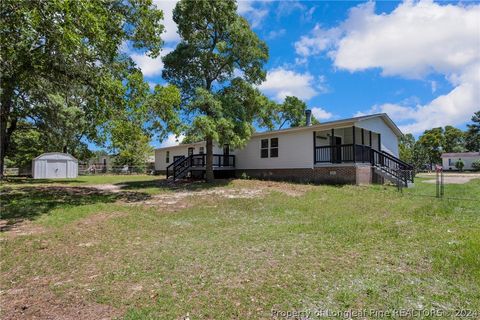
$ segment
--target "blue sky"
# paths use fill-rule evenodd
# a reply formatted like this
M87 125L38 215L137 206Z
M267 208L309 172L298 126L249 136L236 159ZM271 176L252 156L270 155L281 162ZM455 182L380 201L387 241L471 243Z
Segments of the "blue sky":
M267 79L259 88L272 99L281 102L285 95L294 95L306 101L320 122L378 112L387 112L405 133L410 132L418 135L428 128L451 124L463 129L475 111L480 110L480 2L444 2L422 1L394 2L300 1L239 1L238 12L247 19L258 36L266 42L270 50L270 59L267 65ZM161 57L153 60L140 52L128 52L141 68L146 78L152 85L163 82L161 75L162 68ZM180 40L170 14L177 1L154 1L164 11L166 31L164 35L165 45L162 55L170 52ZM176 141L172 136L165 142L152 141L152 146L169 145Z

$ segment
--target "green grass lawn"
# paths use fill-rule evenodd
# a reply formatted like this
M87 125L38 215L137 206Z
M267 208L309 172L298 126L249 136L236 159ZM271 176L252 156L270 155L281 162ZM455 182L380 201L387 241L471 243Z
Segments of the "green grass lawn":
M159 176L147 175L99 175L90 175L78 176L77 178L65 179L41 179L19 178L9 178L6 183L2 183L2 185L12 187L16 187L28 185L48 185L67 184L73 186L91 185L106 184L122 184L141 181L144 182L159 180Z
M223 181L212 185L199 184L178 189L162 186L157 176L95 176L70 180L66 191L46 180L43 184L16 181L2 184L2 217L10 221L11 227L1 234L1 254L2 304L9 316L49 310L53 313L82 307L84 311L127 319L180 319L188 315L192 319L272 319L272 310L314 312L328 309L335 311L373 309L382 310L415 309L470 310L480 312L480 179L461 185L447 185L445 199L435 199L435 186L418 180L415 188L399 193L394 187L374 186L304 186L285 184L255 197L229 198L220 195L226 189L260 189L270 185L252 180ZM168 207L148 204L159 196L176 194L188 190L199 191ZM134 183L115 193L87 191L82 186L97 184L123 184ZM286 191L300 189L294 196ZM214 189L219 193L203 193Z

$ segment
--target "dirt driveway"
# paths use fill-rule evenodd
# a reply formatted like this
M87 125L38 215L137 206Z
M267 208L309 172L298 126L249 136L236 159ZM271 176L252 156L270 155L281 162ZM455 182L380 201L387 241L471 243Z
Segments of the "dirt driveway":
M444 175L444 183L447 184L464 184L474 179L480 179L480 173L455 173L445 172ZM427 180L423 182L435 184L436 182L435 173L423 173L425 174L420 174L417 176L424 178L432 178Z

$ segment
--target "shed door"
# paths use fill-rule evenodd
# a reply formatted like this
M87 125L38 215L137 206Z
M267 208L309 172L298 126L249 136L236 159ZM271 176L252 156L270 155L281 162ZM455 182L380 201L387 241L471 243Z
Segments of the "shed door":
M47 160L47 171L46 178L66 178L67 176L67 161L63 160Z

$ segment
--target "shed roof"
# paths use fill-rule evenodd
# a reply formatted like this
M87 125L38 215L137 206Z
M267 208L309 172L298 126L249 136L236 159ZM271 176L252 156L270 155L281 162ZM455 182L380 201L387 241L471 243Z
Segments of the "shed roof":
M44 160L53 159L61 159L70 160L78 162L78 160L71 155L66 153L55 152L52 152L48 153L44 153L40 155L33 159L34 160L41 160L46 159Z

